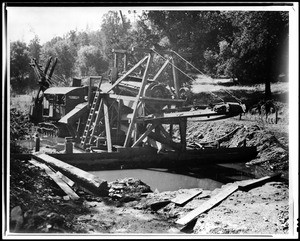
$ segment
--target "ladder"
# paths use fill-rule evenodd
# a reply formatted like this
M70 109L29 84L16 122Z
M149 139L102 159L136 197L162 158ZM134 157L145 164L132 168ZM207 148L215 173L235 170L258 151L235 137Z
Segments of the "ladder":
M83 134L81 141L81 145L84 149L85 148L87 143L91 137L90 135L93 130L96 126L95 119L96 113L100 111L101 106L100 102L101 98L99 98L101 89L100 91L101 80L98 88L95 94L93 101L87 121ZM101 78L102 80L102 77Z

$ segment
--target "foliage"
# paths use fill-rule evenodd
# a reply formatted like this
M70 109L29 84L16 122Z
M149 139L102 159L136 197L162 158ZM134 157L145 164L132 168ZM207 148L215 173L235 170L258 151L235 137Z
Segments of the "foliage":
M40 40L38 36L36 35L30 42L28 46L29 52L29 56L32 60L33 57L38 62L40 61L41 51L42 46L40 44ZM33 70L32 69L29 73L29 77L28 84L29 89L33 89L39 88L37 83L35 74ZM26 92L31 91L29 90Z
M180 11L150 11L145 15L157 26L160 31L160 38L167 37L170 43L169 47L176 51L181 50L187 52L192 51L194 57L190 59L195 65L210 75L225 75L234 78L238 78L240 83L266 83L266 94L270 95L270 82L275 80L283 69L279 66L287 66L284 62L288 58L283 58L282 54L286 54L285 48L288 38L288 12L256 11Z
M34 89L37 85L32 82L33 72L29 67L29 57L35 57L43 67L50 56L58 58L58 63L55 69L55 77L62 82L68 83L74 75L102 75L107 69L113 65L113 49L120 49L129 50L133 47L145 48L170 49L180 53L191 53L186 59L199 69L212 77L223 76L237 79L241 84L266 82L266 91L270 93L270 82L275 81L278 75L282 73L287 74L288 25L289 17L288 12L272 11L151 11L144 11L133 24L125 16L116 11L109 11L102 18L101 28L95 32L87 30L80 32L73 30L62 37L58 36L41 46L37 35L28 46L20 41L11 43L11 86L13 90L20 91L26 86ZM166 60L154 58L151 75L155 74ZM134 65L144 56L143 52L128 56L130 65ZM173 74L170 66L159 80L167 82ZM177 58L176 66L185 71L187 70L184 62ZM189 79L179 72L179 79L183 85ZM120 59L119 66L124 65ZM32 81L24 80L28 78Z
M101 52L97 47L93 46L83 46L79 49L78 54L78 56L76 62L76 69L80 76L99 75L104 72L107 71L108 65L108 64L104 59Z
M41 49L40 40L38 36L36 35L30 42L28 46L29 51L30 55L31 58L35 58L37 61L38 63L40 59Z
M52 40L44 45L42 49L41 57L42 63L46 63L50 55L54 58L58 58L58 62L55 68L55 75L62 82L68 82L71 78L73 76L74 70L75 55L73 54L76 53L76 52L74 48L70 43L71 42L67 39L61 39L57 38ZM58 76L62 76L63 77L58 77Z
M114 49L130 49L130 46L132 42L131 38L130 31L129 31L131 27L130 21L127 20L125 16L124 16L122 20L119 16L117 11L109 11L108 13L104 14L103 19L102 25L101 26L101 30L105 36L103 40L104 47L105 51L105 54L108 59L112 59L113 58L112 51Z
M258 82L275 80L279 73L280 60L282 59L280 50L287 35L288 23L283 17L286 16L284 12L272 12L262 11L252 12L249 11L245 12L227 12L223 14L231 19L232 25L235 29L233 34L234 38L222 51L222 62L228 64L227 71L232 68L232 64L234 63L240 68L236 68L235 72L229 71L233 75L234 75L242 82ZM224 58L226 50L227 52L227 58Z
M12 42L10 45L10 82L12 90L18 93L22 93L22 92L26 86L26 82L28 81L30 69L29 62L30 64L29 51L29 50L25 43L20 41L15 41L17 42Z

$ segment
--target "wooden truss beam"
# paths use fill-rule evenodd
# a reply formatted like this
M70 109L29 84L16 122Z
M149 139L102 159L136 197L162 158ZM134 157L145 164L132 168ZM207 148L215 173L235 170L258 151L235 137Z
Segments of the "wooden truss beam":
M118 79L117 80L107 92L109 92L113 89L122 81L129 75L140 65L147 59L150 57L148 56L146 56L141 60L134 66L124 75Z
M136 97L135 104L134 102L133 114L131 120L126 137L124 145L124 147L128 147L129 145L132 132L136 119L136 118L138 111L138 107L139 101L141 96L144 92L145 87L147 83L147 80L149 72L149 68L153 58L152 54L149 54L147 57L148 60L147 63L143 78L141 87L140 87L138 95Z
M152 131L152 130L156 128L157 124L155 123L151 124L150 124L147 129L137 140L131 147L135 147L139 145Z

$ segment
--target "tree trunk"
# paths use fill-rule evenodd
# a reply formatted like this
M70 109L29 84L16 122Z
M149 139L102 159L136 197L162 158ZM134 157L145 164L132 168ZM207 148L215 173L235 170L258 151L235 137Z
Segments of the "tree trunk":
M269 78L267 80L266 78L265 85L265 97L266 99L270 99L271 97L271 93L272 95L271 90L271 82Z

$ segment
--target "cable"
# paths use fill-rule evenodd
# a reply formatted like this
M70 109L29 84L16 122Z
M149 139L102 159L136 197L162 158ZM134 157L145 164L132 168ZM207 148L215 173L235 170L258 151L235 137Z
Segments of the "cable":
M180 55L176 52L172 50L170 50L174 53L187 63L195 69L201 74L211 79L212 79L211 77L206 75L193 65ZM224 91L228 93L230 95L238 102L241 104L242 103L240 99L235 96L230 92L228 90L224 89ZM219 96L218 98L220 98Z
M241 100L232 94L229 90L223 89L223 90L233 97L237 102L239 102L240 105L242 102Z
M211 77L207 75L202 72L188 61L176 52L172 50L171 51L181 58L183 60L188 64L198 71L199 73L209 78L211 78Z
M195 79L194 79L185 73L180 69L172 63L170 62L171 65L177 69L186 76L192 80L195 81ZM207 91L215 97L218 98L224 102L225 102L223 99L210 91ZM156 51L153 49L152 50L162 58L165 60L168 60Z
M195 79L194 79L185 73L180 69L172 63L170 61L169 65L170 64L178 70L183 74L192 80L195 81ZM154 52L166 61L168 60L156 51L153 49L152 49Z

